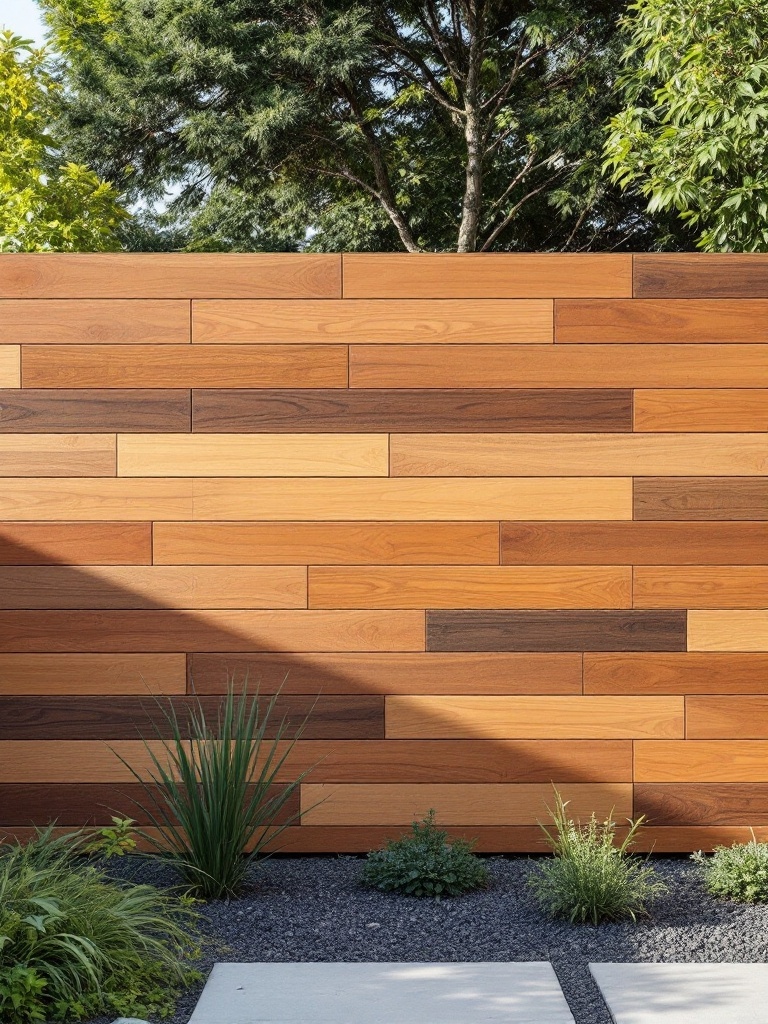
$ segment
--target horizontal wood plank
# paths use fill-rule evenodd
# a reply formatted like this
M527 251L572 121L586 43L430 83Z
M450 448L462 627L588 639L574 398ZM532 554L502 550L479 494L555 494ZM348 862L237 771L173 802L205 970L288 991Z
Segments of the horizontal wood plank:
M186 692L186 659L184 654L43 654L0 654L0 694L7 696L23 694L34 695L76 695L132 694L143 696L151 693L180 694ZM4 777L5 765L0 777Z
M147 522L69 523L0 523L0 565L149 565L152 560L152 524Z
M115 436L110 434L0 434L0 476L11 477L114 477L116 470Z
M768 298L768 265L763 254L741 253L638 253L633 256L634 270L634 295L638 297L683 298Z
M133 300L77 299L0 299L0 342L26 345L99 344L105 345L150 343L154 345L190 343L190 305L188 301L140 299Z
M19 345L0 344L0 387L5 388L19 388L21 383L21 349Z
M634 481L634 520L702 520L763 521L768 519L768 480L763 478L725 477L721 478L695 477L668 479L661 477L637 477Z
M758 826L768 826L768 784L706 784L663 785L641 784L634 787L634 814L645 816L657 826L738 826L746 821Z
M190 390L162 390L140 389L121 390L93 389L42 389L26 388L22 390L0 390L0 432L26 433L131 432L189 431L191 419Z
M634 392L634 427L635 431L658 432L682 431L687 432L749 432L768 431L768 389L689 389L649 390L639 389Z
M645 740L634 743L634 777L636 783L650 782L671 783L768 782L768 741L754 740L691 740L680 741Z
M605 344L757 343L764 341L768 327L768 299L736 300L714 299L596 299L559 299L555 305L555 340L560 343Z
M714 694L768 693L768 654L688 653L589 653L584 655L584 692L588 694Z
M741 695L735 696L729 695L699 695L686 697L686 737L692 739L768 739L768 695Z
M688 612L688 649L692 651L768 651L768 610L697 610Z
M0 520L15 521L99 521L110 520L133 521L190 519L192 515L192 488L190 480L138 480L114 478L88 479L58 479L41 477L36 479L6 478L0 488Z
M733 608L752 608L768 602L768 566L725 565L721 566L668 566L654 567L639 566L635 568L633 582L633 607L662 608L675 607L728 609ZM757 548L756 557L765 560L768 553L768 530L761 549Z

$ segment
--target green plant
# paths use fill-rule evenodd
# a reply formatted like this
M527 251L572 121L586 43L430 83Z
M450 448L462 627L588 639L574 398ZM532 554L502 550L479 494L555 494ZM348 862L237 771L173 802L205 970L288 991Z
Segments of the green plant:
M550 811L554 829L542 828L555 857L541 862L530 876L529 882L542 906L554 917L563 917L572 922L597 924L603 920L616 920L628 917L634 920L647 914L647 906L656 897L666 891L666 887L649 865L629 853L644 822L644 817L631 822L625 838L617 844L616 825L611 816L601 823L594 814L585 824L568 817L568 804L555 790L555 805Z
M159 755L147 744L151 767L147 779L124 762L144 788L150 804L142 808L159 832L159 838L142 832L149 843L162 854L171 859L189 887L189 893L204 899L230 897L240 892L251 865L264 854L265 845L273 840L300 815L277 818L308 772L284 784L278 780L285 774L284 766L306 722L294 732L294 739L286 740L289 724L284 717L273 731L270 727L277 697L271 697L262 713L258 695L249 696L246 687L236 696L231 684L212 728L199 701L190 708L188 719L182 726L172 705L164 708L172 738L163 742L164 754Z
M712 895L741 902L768 902L768 843L761 843L756 840L753 833L751 841L745 843L735 844L729 847L717 847L711 857L707 857L700 851L692 855L692 859L696 862L702 872L706 888Z
M149 887L111 880L102 869L82 858L85 832L55 837L50 826L25 847L17 843L0 848L0 1019L6 1024L29 1024L36 1021L75 1020L102 1013L171 1015L176 993L196 976L187 965L196 952L194 937L194 915L174 897Z
M453 896L487 885L488 873L485 863L471 852L474 844L458 838L449 843L447 833L436 827L434 810L430 810L422 822L414 821L410 832L388 843L384 849L369 853L362 875L364 883L384 891L395 891L414 896Z
M117 816L111 816L112 825L103 827L95 831L95 836L84 848L86 853L97 855L108 859L115 856L120 857L134 851L137 845L134 836L136 822L131 818L121 818Z

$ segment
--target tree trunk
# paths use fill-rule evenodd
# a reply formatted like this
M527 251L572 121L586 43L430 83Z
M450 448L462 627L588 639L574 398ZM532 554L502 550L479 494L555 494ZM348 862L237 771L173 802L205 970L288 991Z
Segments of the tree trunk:
M465 182L461 219L457 247L458 252L476 252L482 202L483 174L483 142L482 119L480 111L480 74L482 62L482 41L483 19L477 15L471 3L468 7L468 28L470 33L467 75L464 93L464 129L466 145Z

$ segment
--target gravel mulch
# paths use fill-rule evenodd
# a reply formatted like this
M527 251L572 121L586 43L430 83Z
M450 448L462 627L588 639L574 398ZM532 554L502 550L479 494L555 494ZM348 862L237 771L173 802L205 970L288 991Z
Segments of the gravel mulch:
M656 858L652 861L671 889L655 903L652 919L635 924L571 925L545 918L525 883L533 862L528 857L497 857L488 859L493 883L487 890L440 902L381 893L359 885L361 859L356 857L271 858L257 870L250 891L237 901L211 903L200 907L206 951L200 968L205 974L215 961L552 961L577 1024L610 1024L610 1017L586 966L591 961L661 961L762 962L768 956L768 906L751 906L714 900L704 892L693 863L683 858ZM115 874L160 886L175 884L175 874L164 864L131 857L112 863ZM170 1024L187 1024L202 986L185 994Z

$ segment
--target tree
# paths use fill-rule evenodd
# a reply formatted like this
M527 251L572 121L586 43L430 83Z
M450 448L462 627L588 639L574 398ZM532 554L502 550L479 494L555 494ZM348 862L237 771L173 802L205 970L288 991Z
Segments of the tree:
M606 165L615 183L646 196L650 215L672 210L696 237L696 245L707 251L768 251L768 1L759 0L637 0L624 22L631 39L624 56L626 70L622 83L627 106L612 119L606 147Z
M0 33L0 251L89 251L119 248L117 229L128 213L119 205L116 190L84 165L63 161L58 148L47 132L60 87L51 76L44 49L33 49L29 41L6 31Z
M137 201L152 202L175 191L167 219L187 226L189 247L431 250L570 249L643 246L655 232L637 197L623 196L601 176L602 124L617 107L612 95L618 53L615 2L603 0L315 0L41 0L53 35L65 57L60 70L68 88L65 121L72 149Z

